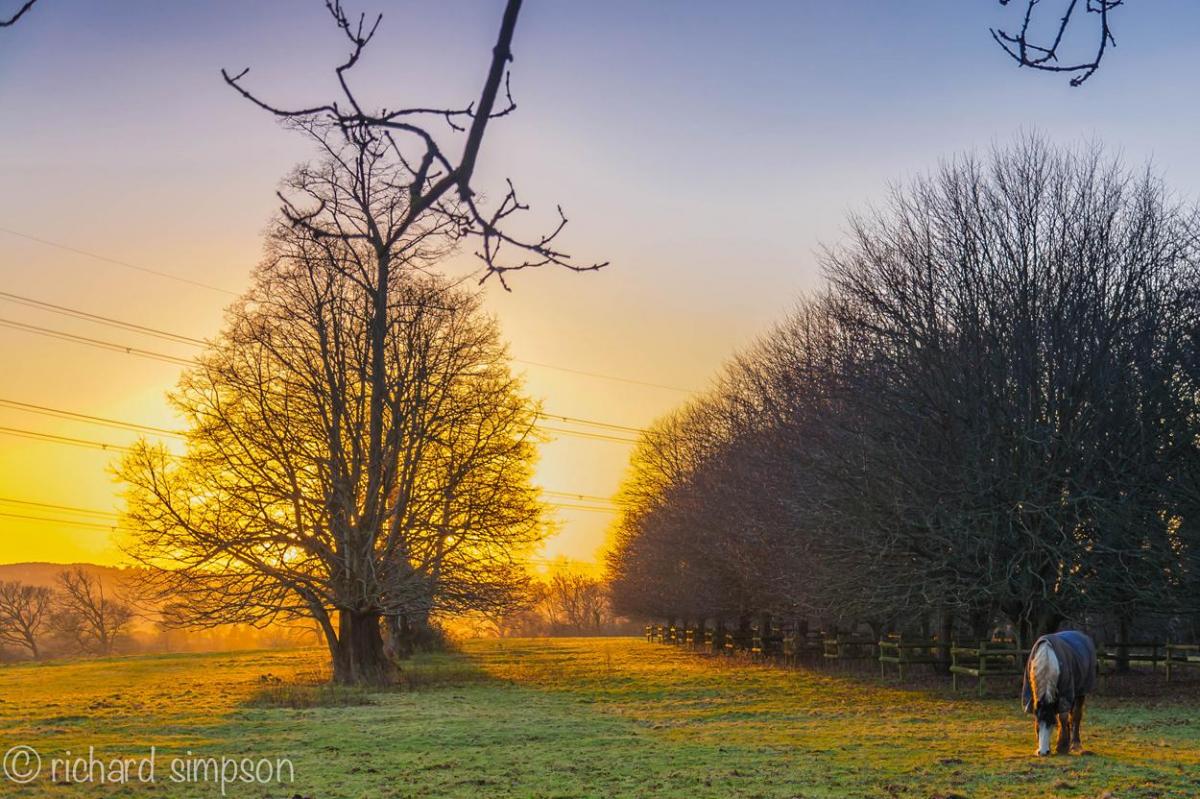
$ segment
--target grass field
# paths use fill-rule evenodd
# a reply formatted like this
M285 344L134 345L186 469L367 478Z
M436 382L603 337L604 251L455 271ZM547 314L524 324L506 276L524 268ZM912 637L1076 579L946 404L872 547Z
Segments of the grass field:
M1087 755L1033 759L1032 724L1020 714L1015 697L987 700L950 697L943 684L924 692L891 687L874 680L716 661L631 639L472 641L461 655L426 656L406 667L404 687L383 694L333 690L315 684L323 675L322 654L314 651L157 656L0 667L0 750L23 744L39 750L44 773L26 786L0 778L0 795L24 797L158 796L184 799L222 795L219 778L171 782L169 760L196 757L291 761L296 782L279 784L226 783L226 795L236 797L577 797L647 796L658 797L1098 797L1108 790L1117 798L1200 797L1200 706L1192 699L1093 699L1084 729ZM45 773L52 759L86 754L90 745L99 761L143 758L156 746L155 782L118 784L50 784Z

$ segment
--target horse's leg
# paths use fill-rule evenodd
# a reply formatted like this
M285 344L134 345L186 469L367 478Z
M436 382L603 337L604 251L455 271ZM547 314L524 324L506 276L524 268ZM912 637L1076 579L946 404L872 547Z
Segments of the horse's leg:
M1072 732L1071 749L1074 751L1082 751L1082 747L1080 733L1082 721L1084 713L1084 706L1085 696L1079 696L1071 712L1071 726Z
M1070 744L1071 728L1070 713L1061 713L1058 718L1058 722L1059 732L1056 749L1056 754L1065 754L1069 752Z

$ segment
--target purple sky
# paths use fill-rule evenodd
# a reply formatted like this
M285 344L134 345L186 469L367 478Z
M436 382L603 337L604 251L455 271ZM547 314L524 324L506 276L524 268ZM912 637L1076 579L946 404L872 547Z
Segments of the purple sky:
M1200 181L1195 143L1200 127L1195 81L1200 5L1182 0L1132 5L1113 16L1118 44L1103 69L1083 89L1070 89L1065 78L1019 70L991 43L988 26L1013 22L1014 13L989 0L738 3L527 0L516 35L512 84L520 108L489 131L479 167L484 190L510 176L546 222L560 202L572 220L563 242L579 259L613 261L602 275L518 275L511 295L489 287L489 308L499 316L516 358L677 386L703 387L720 362L787 311L799 293L819 286L816 252L837 241L847 211L881 199L889 183L934 166L939 158L1036 130L1059 142L1099 139L1137 163L1151 158L1176 190L1191 197ZM251 66L250 83L279 103L325 101L333 90L331 67L346 49L317 0L45 0L0 39L0 227L240 291L257 256L279 177L311 151L221 84L218 69ZM423 2L361 1L350 6L386 15L358 76L364 96L386 105L466 103L477 95L501 12L498 0ZM173 283L0 232L0 289L201 337L216 332L228 295ZM0 397L147 423L171 423L161 396L175 381L177 368L0 328ZM0 497L107 508L115 506L105 453L4 437L0 442ZM520 365L549 411L627 425L643 425L684 398L684 394ZM620 479L629 448L609 442L565 439L546 446L540 477L546 488L608 496ZM116 558L103 531L0 518L0 560ZM604 514L563 512L563 530L546 551L589 559L603 542ZM125 434L0 409L0 425L123 442ZM127 336L0 302L0 316L164 350Z

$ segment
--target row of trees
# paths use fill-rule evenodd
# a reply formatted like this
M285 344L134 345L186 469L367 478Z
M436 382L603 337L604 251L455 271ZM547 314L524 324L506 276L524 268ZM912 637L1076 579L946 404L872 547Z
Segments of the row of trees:
M55 587L37 586L15 581L0 581L0 649L7 648L25 652L34 659L41 659L49 646L63 652L103 655L111 654L124 637L134 619L134 611L129 604L112 595L98 578L80 567L60 572Z
M1194 626L1200 600L1200 231L1196 209L1176 201L1154 174L1130 171L1098 149L1063 150L1032 137L982 158L961 157L895 191L884 209L851 218L849 241L822 257L827 287L727 366L711 392L657 423L643 438L633 459L610 565L617 611L651 617L747 619L761 611L846 626L868 623L877 633L938 620L945 635L967 630L982 637L997 622L1008 622L1025 640L1068 621L1111 625L1126 638L1149 623Z

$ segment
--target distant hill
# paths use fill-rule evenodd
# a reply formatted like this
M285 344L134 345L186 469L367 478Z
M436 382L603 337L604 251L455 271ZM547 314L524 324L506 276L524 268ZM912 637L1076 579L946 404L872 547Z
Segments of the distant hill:
M28 584L53 588L57 587L57 576L64 571L79 567L97 578L106 589L120 585L123 581L123 575L130 570L116 567L85 563L64 564L40 562L27 562L11 564L0 564L0 581L17 581Z

